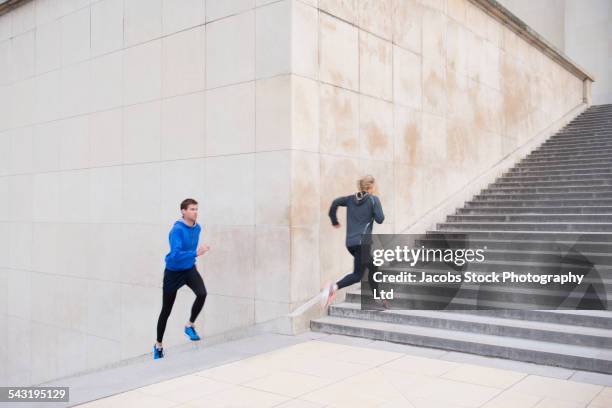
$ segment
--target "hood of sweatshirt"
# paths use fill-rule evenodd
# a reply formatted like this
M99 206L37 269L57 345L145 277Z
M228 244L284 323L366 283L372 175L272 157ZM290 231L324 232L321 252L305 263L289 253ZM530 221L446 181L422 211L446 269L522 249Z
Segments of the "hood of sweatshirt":
M197 227L199 223L195 222L193 226L188 225L184 219L181 218L177 220L174 225L190 229L193 229Z
M358 191L360 192L356 192L354 196L354 200L357 205L361 205L368 200L365 199L369 196L369 193L365 191Z

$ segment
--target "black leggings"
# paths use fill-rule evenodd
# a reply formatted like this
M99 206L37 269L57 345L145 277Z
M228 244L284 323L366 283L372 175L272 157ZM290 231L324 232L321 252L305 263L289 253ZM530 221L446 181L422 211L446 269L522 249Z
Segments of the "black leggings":
M368 269L368 280L372 289L378 289L378 284L373 280L373 275L376 270L371 255L370 246L366 245L363 246L359 245L346 247L354 258L353 272L345 276L336 283L339 289L343 288L361 281L365 267Z
M188 276L185 282L188 287L190 287L196 296L191 309L190 322L194 323L204 304L207 294L205 286L200 274L197 272ZM163 302L157 325L157 341L161 344L168 319L175 301L178 289L174 290L163 290Z

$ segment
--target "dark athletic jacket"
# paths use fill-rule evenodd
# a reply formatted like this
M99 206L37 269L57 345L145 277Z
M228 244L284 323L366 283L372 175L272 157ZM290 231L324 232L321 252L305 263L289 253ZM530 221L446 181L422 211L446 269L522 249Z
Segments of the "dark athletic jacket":
M384 216L381 203L378 197L365 192L356 192L355 194L336 198L332 203L329 212L329 216L333 225L337 225L338 223L336 212L339 206L343 206L347 207L346 243L346 247L360 245L367 242L362 235L370 235L373 228L373 220L380 224L384 221Z

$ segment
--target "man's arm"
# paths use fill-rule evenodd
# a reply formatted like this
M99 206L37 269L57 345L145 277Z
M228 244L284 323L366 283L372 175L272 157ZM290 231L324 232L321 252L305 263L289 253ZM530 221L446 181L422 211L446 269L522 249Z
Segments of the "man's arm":
M170 234L170 251L169 258L173 260L179 261L187 259L192 259L198 256L197 250L186 251L182 250L182 241L180 233L177 229L173 229Z
M329 211L329 215L332 225L339 225L339 223L337 219L337 207L342 206L346 207L348 200L348 196L342 196L344 197L339 197L334 200L331 205Z

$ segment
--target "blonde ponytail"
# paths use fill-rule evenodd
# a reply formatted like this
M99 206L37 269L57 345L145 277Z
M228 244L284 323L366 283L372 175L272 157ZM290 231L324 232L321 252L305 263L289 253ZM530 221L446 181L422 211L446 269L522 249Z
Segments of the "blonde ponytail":
M365 175L357 181L357 185L358 191L367 191L375 182L375 178L371 175Z

